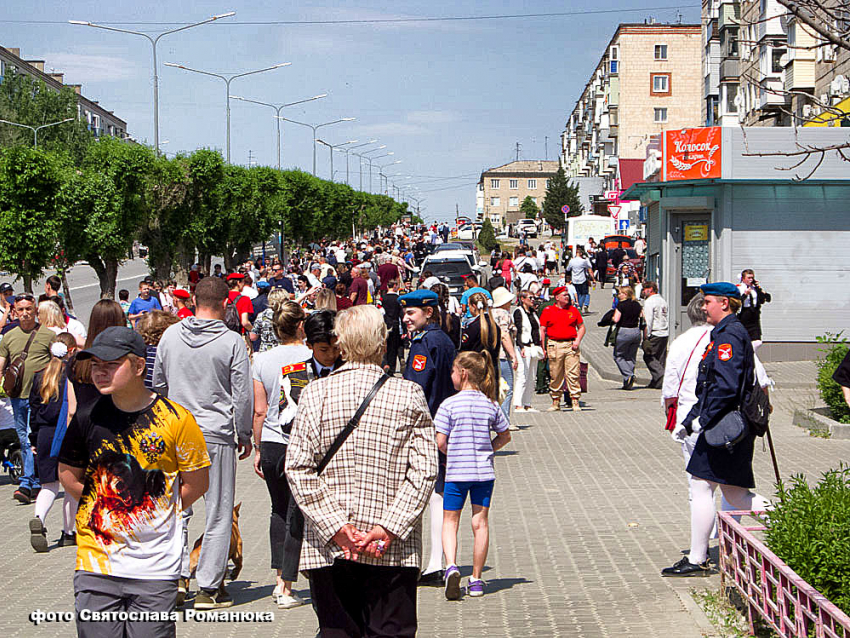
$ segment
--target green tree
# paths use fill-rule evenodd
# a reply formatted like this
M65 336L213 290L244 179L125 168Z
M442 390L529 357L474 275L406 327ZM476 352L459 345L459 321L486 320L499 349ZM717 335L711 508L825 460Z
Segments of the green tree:
M62 213L61 199L64 171L60 162L55 156L39 149L16 147L0 152L0 253L0 267L10 271L23 279L25 291L32 293L32 281L40 278L57 253L57 233Z
M531 196L526 196L523 201L520 207L520 210L524 215L526 219L536 219L540 211L537 205L534 201Z
M38 133L38 145L40 149L65 153L70 155L76 165L81 163L93 138L84 121L78 118L76 93L68 86L59 91L48 88L44 82L14 71L14 67L8 67L0 83L0 119L35 127L71 118L75 121L41 129ZM24 128L0 123L0 147L10 147L20 145L33 147L34 139L33 132Z
M489 218L485 218L478 236L478 243L488 253L497 248L499 248L499 244L497 240L493 226Z
M565 217L561 207L568 205L570 209L569 217L581 215L585 208L580 199L578 184L568 182L563 168L559 168L555 176L549 180L542 212L545 220L554 230L562 230L565 225Z
M101 295L114 297L118 267L131 254L133 243L139 236L147 221L148 201L145 196L155 156L152 149L141 145L131 144L106 136L96 144L91 145L84 160L75 204L85 216L84 243L80 249L82 256L97 273Z

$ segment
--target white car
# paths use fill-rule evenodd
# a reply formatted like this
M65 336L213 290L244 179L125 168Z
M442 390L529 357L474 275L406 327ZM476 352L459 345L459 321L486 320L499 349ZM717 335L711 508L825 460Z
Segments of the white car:
M528 238L536 238L538 235L538 228L534 219L520 219L516 225L516 232L518 237L524 229Z
M472 224L465 224L460 227L457 232L457 239L470 241L474 240L477 233Z

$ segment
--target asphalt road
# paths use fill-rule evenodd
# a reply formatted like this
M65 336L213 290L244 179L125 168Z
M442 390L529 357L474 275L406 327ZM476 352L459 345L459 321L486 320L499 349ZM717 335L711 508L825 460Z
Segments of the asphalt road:
M80 262L68 271L68 281L70 288L70 294L74 307L74 315L87 326L90 313L93 306L100 298L100 290L97 277L93 269L84 262ZM138 282L150 273L145 259L136 259L125 262L119 269L117 283L117 290L124 288L130 291L130 301L137 296ZM9 283L13 286L16 293L23 292L23 281L16 281L10 276L1 276L0 283ZM44 292L44 279L33 284L33 290L36 296ZM53 273L48 271L48 276Z

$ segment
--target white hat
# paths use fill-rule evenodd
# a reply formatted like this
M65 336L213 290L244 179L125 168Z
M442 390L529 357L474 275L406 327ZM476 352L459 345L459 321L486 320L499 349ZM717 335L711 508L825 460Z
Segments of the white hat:
M505 287L498 287L491 292L493 303L493 307L498 308L513 302L517 297Z
M430 276L423 281L421 287L429 290L435 285L441 283L441 281L438 277L434 276Z

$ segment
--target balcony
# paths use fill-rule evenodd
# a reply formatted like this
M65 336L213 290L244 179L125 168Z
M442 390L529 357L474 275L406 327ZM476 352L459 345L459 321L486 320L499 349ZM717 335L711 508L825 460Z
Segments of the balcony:
M740 75L740 59L736 57L734 58L726 58L721 61L720 66L720 82L735 79L737 79Z
M761 80L759 92L759 108L766 109L776 108L790 104L791 95L784 92L784 84L782 78L766 78Z
M784 70L784 88L786 91L810 89L815 89L815 61L797 59L787 65Z
M731 27L736 27L740 26L740 6L738 2L725 2L720 6L718 20L717 20L719 29L723 29Z
M706 33L705 37L707 43L713 40L719 40L718 23L718 19L712 19L707 23L706 28Z

